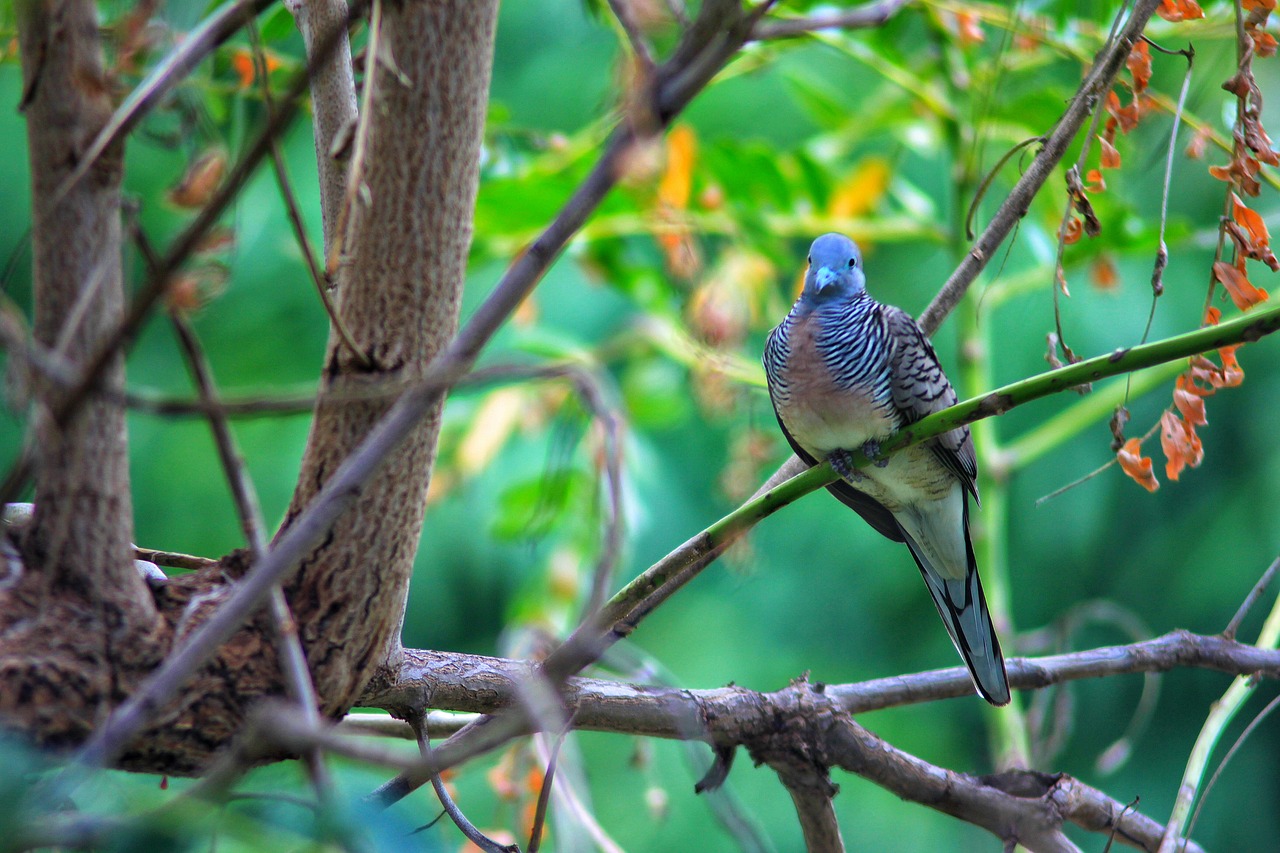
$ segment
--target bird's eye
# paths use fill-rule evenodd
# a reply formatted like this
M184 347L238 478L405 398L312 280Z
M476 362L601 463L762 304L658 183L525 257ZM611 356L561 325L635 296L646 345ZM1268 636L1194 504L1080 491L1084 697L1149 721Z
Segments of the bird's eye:
M807 264L812 265L812 259L809 255L806 259Z
M848 260L848 268L855 268L857 265L857 259L852 257Z

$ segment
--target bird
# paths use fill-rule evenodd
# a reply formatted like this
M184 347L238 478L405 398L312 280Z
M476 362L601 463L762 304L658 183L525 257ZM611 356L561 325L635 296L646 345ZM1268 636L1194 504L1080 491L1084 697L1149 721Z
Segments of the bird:
M969 497L978 503L976 454L968 427L962 426L878 460L881 442L909 424L955 403L957 397L924 331L906 311L879 302L867 292L861 252L856 243L844 234L830 233L816 238L810 249L803 290L786 318L768 334L763 356L770 397L780 428L795 454L811 466L828 460L841 478L827 488L881 534L894 541L905 543L917 564L938 611L981 696L997 707L1011 701L1002 650L983 593L969 529ZM876 462L857 469L852 462L859 451Z

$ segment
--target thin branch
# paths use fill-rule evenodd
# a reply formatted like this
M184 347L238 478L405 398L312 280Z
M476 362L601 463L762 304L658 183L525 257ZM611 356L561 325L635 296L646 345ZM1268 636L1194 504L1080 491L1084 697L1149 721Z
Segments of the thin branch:
M346 0L285 0L285 5L293 15L303 38L308 56L318 56L310 82L313 124L324 238L325 256L333 243L345 184L344 167L340 161L344 137L348 138L358 118L351 50L347 33L350 22ZM317 55L317 48L333 31L340 31L335 48L322 55Z
M484 853L520 853L517 845L503 845L491 839L478 829L465 815L457 805L448 791L439 773L432 773L431 782L438 799L445 812L467 839ZM427 762L431 761L431 747L425 724L421 715L415 715L409 720L414 729L421 754Z
M1277 557L1264 572L1245 599L1222 633L1225 639L1234 640L1240 626L1251 609L1280 571L1280 557Z
M1026 213L1032 200L1056 167L1080 128L1107 92L1149 19L1160 4L1160 0L1138 0L1123 32L1102 51L1065 112L1026 171L976 242L918 320L928 334L934 332L967 291L969 287L995 254L1000 245Z
M413 740L417 737L411 724L402 719L385 714L357 713L350 713L337 723L336 728L337 733L408 740ZM429 737L446 737L453 734L474 719L476 715L432 711L424 715L424 723Z
M157 65L129 95L99 132L82 155L80 161L55 194L55 203L86 175L103 153L118 143L176 86L218 47L269 6L273 0L234 0L223 4L193 29Z
M741 704L772 696L737 686L702 690L659 686L638 686L609 680L577 676L565 681L564 702L577 728L670 739L724 742L724 728L733 724L735 709ZM1168 671L1180 668L1206 669L1235 675L1257 673L1263 678L1280 679L1280 651L1243 644L1215 636L1176 631L1141 642L1034 658L1011 658L1007 662L1011 687L1028 691L1076 680ZM531 675L532 663L451 652L409 649L395 681L374 687L361 697L360 705L383 708L397 714L429 698L435 708L493 715L518 705L518 683ZM823 691L847 713L854 715L890 708L974 695L964 667L953 667L841 685L826 685ZM436 760L443 764L452 760L442 746L435 750Z
M1166 160L1163 184L1156 258L1154 262L1151 280L1152 304L1142 340L1147 340L1154 318L1156 303L1164 291L1163 274L1168 262L1168 251L1165 239L1169 198L1178 133L1191 80L1195 54L1194 47L1188 46L1187 50L1171 52L1184 56L1186 60L1186 68L1176 107L1174 111ZM1157 50L1166 53L1172 53L1156 45ZM1148 39L1149 44L1155 45Z
M206 569L219 563L219 560L174 552L163 551L135 546L135 558L152 562L159 566L192 570Z
M212 373L193 328L179 311L170 309L170 317L202 400L212 405L209 421L251 556L256 559L265 552L267 544L259 501L227 419L216 414L217 392ZM280 661L289 689L304 719L313 724L319 721L316 693L292 613L280 587L271 590L270 607L278 636ZM306 756L308 772L319 800L323 803L332 801L333 785L322 755L317 749ZM139 230L139 241L149 262L155 260Z
M560 750L568 731L573 726L570 719L565 731L560 732L552 743L535 808L534 818L530 832L530 839L527 847L528 853L537 853L540 848L548 809L553 788Z
M339 338L360 365L366 368L373 368L373 362L360 348L347 328L330 296L329 287L312 250L300 209L288 175L284 158L278 139L274 137L271 141L271 158L282 199L297 242L321 302ZM260 81L264 107L269 117L274 109L267 63L256 25L252 23L248 28L257 76Z
M652 50L640 31L640 27L634 18L631 0L608 0L609 6L624 33L633 55L639 64L641 72L645 79L650 79L656 65Z
M873 28L883 25L912 0L882 0L842 12L833 12L811 16L761 21L752 29L750 40L757 41L790 38L808 34L816 30L829 29L842 29L847 30Z
M372 0L366 51L365 74L351 157L346 178L346 185L326 261L326 269L329 275L337 277L354 228L353 218L364 178L364 165L372 114L371 107L381 75L380 51L382 40L382 0Z

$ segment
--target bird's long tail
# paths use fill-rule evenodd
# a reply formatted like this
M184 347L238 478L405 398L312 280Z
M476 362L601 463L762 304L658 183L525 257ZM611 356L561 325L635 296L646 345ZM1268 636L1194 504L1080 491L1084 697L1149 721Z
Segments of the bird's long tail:
M1011 697L1000 644L989 614L977 569L972 544L968 541L966 508L966 533L967 569L963 578L950 579L935 569L919 544L904 530L905 541L918 565L939 613L954 643L970 672L978 692L993 705L1001 706L1007 704Z

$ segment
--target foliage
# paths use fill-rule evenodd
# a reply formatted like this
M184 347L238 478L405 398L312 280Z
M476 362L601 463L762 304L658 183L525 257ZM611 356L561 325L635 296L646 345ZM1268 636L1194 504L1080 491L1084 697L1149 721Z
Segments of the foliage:
M607 407L622 414L625 538L620 576L629 577L746 499L786 455L757 366L763 336L791 304L809 239L831 229L862 243L872 293L917 315L965 251L968 206L979 229L1017 178L1029 150L1003 155L1050 130L1111 25L1109 4L992 4L926 0L875 29L752 44L691 107L677 128L631 155L624 179L486 353L484 365L571 363L594 376ZM1157 46L1195 46L1190 85L1178 107L1187 60L1143 44L1103 108L1096 138L1077 142L1064 162L1080 161L1075 183L1053 178L957 316L934 339L963 399L1026 377L1051 364L1173 336L1263 302L1275 263L1267 225L1280 211L1260 92L1280 90L1266 3L1250 0L1243 13L1257 66L1239 63L1232 7L1175 2L1147 32ZM978 431L985 490L1001 495L977 517L1019 633L1006 640L1010 655L1075 649L1173 629L1219 630L1277 550L1274 493L1280 352L1270 340L1167 367L1093 389L1108 405L1061 396L1018 409ZM517 656L539 649L578 620L601 548L608 432L569 381L469 385L451 395L404 635L406 646ZM878 538L833 501L814 496L769 521L641 628L604 670L635 681L654 672L689 688L733 682L769 691L808 670L814 680L839 684L955 663L904 551ZM607 11L566 2L503 6L464 317L587 174L616 116L606 108L640 83L622 30ZM256 176L170 300L193 317L227 397L260 398L312 388L328 329L268 172ZM1030 700L1024 736L1038 769L1068 771L1159 818L1170 811L1190 741L1227 679L1200 671L1164 675L1158 705L1141 726L1138 678L1083 682ZM627 849L736 849L715 811L741 806L767 845L785 851L801 844L790 805L767 774L738 766L711 809L688 792L711 758L678 745L583 733L570 740L598 824ZM265 115L247 35L218 50L130 139L125 179L137 223L159 244L179 230ZM242 545L205 424L135 412L130 419L138 544L212 556ZM1280 836L1280 817L1250 804L1276 801L1276 727L1263 724L1210 793L1193 834L1210 849L1248 849ZM992 842L976 829L894 799L850 776L836 802L850 849L986 849ZM888 741L935 763L979 773L992 769L979 703L966 700L882 711L863 721ZM291 804L253 803L146 830L231 849L334 843L326 818ZM542 761L523 743L450 780L471 818L524 838ZM200 4L102 4L116 80L125 93L204 11ZM307 432L302 417L239 420L236 429L269 520L284 513ZM350 810L334 820L387 849L458 849L451 825L408 835L436 815L433 795L420 792L385 816ZM129 357L129 387L145 399L192 394L166 325L151 323ZM14 253L4 293L28 312L24 162L0 160L0 248ZM94 783L111 815L169 803L184 785L110 773ZM301 123L282 142L313 245L321 241L312 139ZM303 48L285 8L276 6L258 22L270 79L277 84L302 64ZM306 792L298 768L267 767L250 776L251 790ZM634 2L660 53L676 36L664 3ZM360 766L338 767L340 792L353 804L379 780ZM0 421L0 463L16 457L22 422L19 410ZM9 104L20 97L15 48L5 48L0 88ZM584 850L583 828L561 812L551 843ZM1036 500L1115 458L1119 465L1040 506ZM1165 151L1178 120L1166 214L1162 213ZM1168 481L1158 492L1152 447L1158 430ZM0 135L20 139L21 117L0 112ZM1168 247L1158 295L1149 284L1159 246ZM1138 436L1106 421L1121 404ZM807 14L808 3L787 3L778 17ZM157 835L119 843L144 850Z

